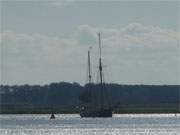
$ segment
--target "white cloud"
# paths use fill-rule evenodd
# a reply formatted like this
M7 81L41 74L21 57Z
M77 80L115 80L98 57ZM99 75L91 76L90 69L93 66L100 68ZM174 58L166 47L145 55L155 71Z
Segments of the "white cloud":
M78 27L78 31L76 35L76 39L77 39L79 44L82 45L88 45L90 46L95 44L96 43L97 35L96 30L91 27L87 25L82 25Z
M172 30L151 26L146 26L137 23L133 23L121 28L114 29L112 28L104 28L94 27L87 25L83 25L78 27L74 38L68 39L62 39L58 37L53 37L37 34L22 34L10 31L6 31L1 34L2 61L3 67L1 70L3 74L3 82L15 84L18 83L49 83L53 81L77 81L81 83L85 83L87 58L87 51L89 46L93 46L92 52L93 72L93 76L97 70L97 48L98 50L97 41L97 33L101 32L102 37L103 59L104 64L108 66L104 69L109 73L104 74L106 75L109 82L128 83L162 84L175 84L180 83L180 62L179 58L180 48L180 33Z

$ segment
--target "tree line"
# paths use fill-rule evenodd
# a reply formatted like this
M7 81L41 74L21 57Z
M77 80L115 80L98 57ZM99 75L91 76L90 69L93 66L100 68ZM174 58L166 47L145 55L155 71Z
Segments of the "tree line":
M87 84L83 86L77 83L60 82L58 83L52 83L48 85L10 85L0 85L0 100L1 108L0 113L10 113L16 110L15 112L20 112L23 107L27 108L27 107L31 108L32 113L34 108L41 108L39 110L43 110L44 113L49 112L46 110L52 111L53 107L59 113L63 112L62 110L69 112L78 112L78 108L80 107L83 102L88 102L88 99L93 95L87 92L87 88L91 85ZM136 108L140 107L142 111L148 108L152 108L154 107L161 108L161 107L166 109L170 112L180 112L180 107L179 109L180 101L180 85L124 85L109 83L111 84L106 84L106 92L108 96L108 99L113 107L114 107L114 111L122 111L123 109L132 108L128 111L133 111L134 107L134 111L139 110ZM95 91L95 95L97 95L95 90L98 84L91 84L92 89Z

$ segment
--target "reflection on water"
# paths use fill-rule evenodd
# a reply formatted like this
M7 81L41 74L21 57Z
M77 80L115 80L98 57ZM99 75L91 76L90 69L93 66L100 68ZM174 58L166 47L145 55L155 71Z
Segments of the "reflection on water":
M120 115L114 115L113 118L80 118L80 116L75 114L71 115L67 114L60 114L56 115L56 119L50 121L50 115L0 115L0 135L96 135L94 134L101 135L142 135L146 134L151 135L178 135L180 132L180 115L175 116L174 114L140 114L130 115L126 114Z

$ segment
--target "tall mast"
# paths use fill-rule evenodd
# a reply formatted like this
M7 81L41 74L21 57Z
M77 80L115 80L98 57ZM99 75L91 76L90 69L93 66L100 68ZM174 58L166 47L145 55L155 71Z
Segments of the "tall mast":
M88 51L88 80L90 85L91 81L91 66L90 63L91 65L90 60L90 48Z
M101 36L100 38L100 33L98 33L99 41L99 64L100 78L100 83L102 86L102 67L101 54L101 38L100 40Z
M101 40L100 33L98 33L99 44L99 48L100 60L101 58Z
M104 105L103 102L103 85L102 72L102 67L101 54L101 40L100 33L98 33L99 43L99 66L100 80L100 107L102 110Z

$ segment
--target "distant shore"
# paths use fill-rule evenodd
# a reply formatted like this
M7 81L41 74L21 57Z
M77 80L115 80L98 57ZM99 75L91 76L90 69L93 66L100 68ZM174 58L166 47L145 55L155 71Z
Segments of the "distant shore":
M75 106L54 107L53 108L47 107L37 107L25 105L1 105L0 110L0 114L49 114L53 112L53 113L60 114L75 114L79 113L79 108ZM159 106L161 105L153 106L145 106L129 105L131 106L123 105L125 106L120 106L113 109L113 113L118 114L142 114L159 113L166 113L164 114L171 113L180 113L180 109L178 105L167 105Z
M7 85L0 85L0 114L48 114L53 112L60 114L70 114L79 113L81 106L88 103L92 100L96 100L96 98L86 91L91 86L93 91L93 95L99 95L97 88L99 84L94 84L81 86L81 85L77 83L61 82L58 83L50 83L52 84L42 86L38 85L15 85L11 86ZM180 85L123 85L111 83L112 84L106 84L107 91L106 92L107 97L104 101L105 104L109 104L113 110L114 113L122 114L153 113L180 113ZM96 106L96 104L93 105Z

